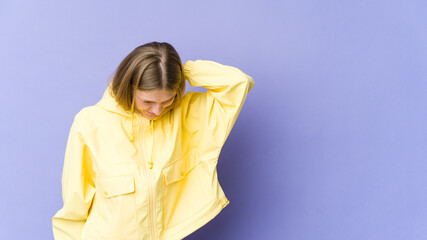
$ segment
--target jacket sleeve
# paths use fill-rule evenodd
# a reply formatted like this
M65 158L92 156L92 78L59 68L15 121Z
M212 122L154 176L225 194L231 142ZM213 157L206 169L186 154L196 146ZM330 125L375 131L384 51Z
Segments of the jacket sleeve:
M223 65L216 62L204 60L199 60L195 61L187 61L184 66L184 73L191 87L202 87L207 89L205 93L194 93L189 105L189 111L192 113L186 115L192 117L189 128L193 128L197 126L197 134L194 135L195 146L206 156L218 156L219 152L226 140L240 112L248 92L252 89L254 83L253 78L234 67Z
M65 153L62 180L62 187L63 207L53 217L52 222L54 238L57 240L74 240L81 239L81 233L87 217L88 215L88 209L90 208L95 191L94 185L91 176L93 176L91 164L91 159L81 133L78 115L77 114L71 128Z

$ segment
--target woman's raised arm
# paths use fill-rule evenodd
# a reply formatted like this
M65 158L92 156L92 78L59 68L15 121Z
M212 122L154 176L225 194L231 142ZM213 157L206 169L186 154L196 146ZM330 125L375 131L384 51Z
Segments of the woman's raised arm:
M234 67L220 64L216 62L204 60L199 60L195 61L187 61L184 66L184 73L191 87L202 87L208 90L204 93L192 93L189 100L190 112L189 116L192 116L187 123L192 130L196 126L201 133L193 140L203 149L203 154L210 152L215 155L219 154L219 150L223 145L231 130L239 114L248 93L252 88L254 84L253 78L244 73L240 70Z

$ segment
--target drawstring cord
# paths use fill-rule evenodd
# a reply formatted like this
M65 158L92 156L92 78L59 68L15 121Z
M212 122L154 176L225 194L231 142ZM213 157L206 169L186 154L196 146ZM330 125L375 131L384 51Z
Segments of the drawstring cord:
M131 141L133 142L135 136L134 125L134 109L135 101L135 97L134 97L133 97L132 101L131 108L131 127L130 140ZM134 96L135 96L136 93L136 91L135 91L133 96Z
M152 137L152 146L151 153L155 152L154 151L154 120L152 120L151 123L151 127L152 135L151 133ZM151 162L150 164L151 167L152 169L153 165L152 159L153 159L151 156Z

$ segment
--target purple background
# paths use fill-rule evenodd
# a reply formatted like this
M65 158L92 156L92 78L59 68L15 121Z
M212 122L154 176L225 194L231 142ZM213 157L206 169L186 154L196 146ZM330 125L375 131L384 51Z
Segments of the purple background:
M0 235L2 239L52 239L51 218L62 207L61 188L61 175L66 142L73 117L81 108L94 104L101 98L109 78L121 60L138 45L153 41L165 41L173 44L184 60L206 59L237 67L254 78L255 85L221 154L218 169L220 182L231 203L213 220L186 239L384 240L416 240L427 239L427 0L332 1L301 0L269 1L94 1L0 1L0 70L1 74L0 165Z

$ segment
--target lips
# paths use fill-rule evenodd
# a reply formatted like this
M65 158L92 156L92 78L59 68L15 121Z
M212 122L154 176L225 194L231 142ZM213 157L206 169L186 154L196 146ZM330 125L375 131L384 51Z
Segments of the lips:
M158 118L160 115L153 114L148 112L146 112L146 117L152 119Z

